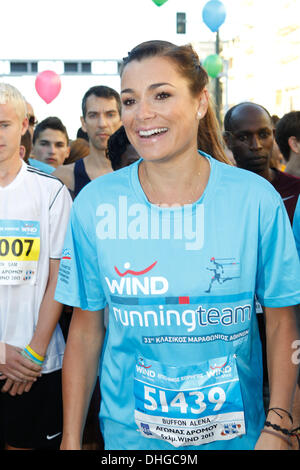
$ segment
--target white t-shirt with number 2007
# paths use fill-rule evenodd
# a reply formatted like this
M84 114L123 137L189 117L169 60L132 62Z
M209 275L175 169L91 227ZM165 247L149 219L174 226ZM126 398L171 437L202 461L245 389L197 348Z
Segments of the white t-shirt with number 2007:
M40 308L48 281L50 259L60 259L70 209L72 202L67 189L59 180L36 169L22 162L22 166L17 176L8 186L0 187L0 342L7 343L22 348L30 342L37 324ZM65 343L60 327L57 325L48 348L42 372L48 373L61 368Z

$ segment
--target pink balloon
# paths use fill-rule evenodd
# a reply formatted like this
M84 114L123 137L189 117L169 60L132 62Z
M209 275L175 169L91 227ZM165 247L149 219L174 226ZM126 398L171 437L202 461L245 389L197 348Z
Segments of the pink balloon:
M61 89L61 83L60 76L53 71L48 70L41 72L37 75L35 82L35 87L37 92L42 99L48 104L54 100L58 95Z

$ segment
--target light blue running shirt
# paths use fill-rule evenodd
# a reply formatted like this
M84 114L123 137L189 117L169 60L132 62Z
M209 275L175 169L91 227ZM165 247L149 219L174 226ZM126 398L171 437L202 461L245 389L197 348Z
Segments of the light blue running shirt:
M56 294L57 301L87 310L100 310L109 304L109 320L100 369L101 397L100 421L106 449L176 450L253 449L265 420L262 396L262 368L261 349L254 303L255 294L262 305L273 308L300 303L299 261L290 224L280 196L266 180L250 172L221 163L203 153L210 163L211 171L207 186L200 200L189 206L169 208L158 207L148 202L138 179L138 162L121 170L98 178L83 189L74 203L62 260Z
M41 161L36 159L30 158L28 160L28 164L33 167L38 169L48 174L52 174L55 170L56 168Z

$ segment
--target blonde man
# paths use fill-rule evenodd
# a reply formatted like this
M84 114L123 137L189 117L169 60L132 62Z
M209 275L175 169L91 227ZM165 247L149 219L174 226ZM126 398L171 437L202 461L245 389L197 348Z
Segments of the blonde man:
M1 423L6 449L37 449L58 448L61 429L61 381L60 377L64 350L64 341L58 322L61 313L62 305L53 299L65 231L71 204L71 199L67 189L59 180L28 165L19 157L20 142L28 127L25 102L18 90L8 84L0 83L0 341L2 345L2 360L0 364L0 405Z

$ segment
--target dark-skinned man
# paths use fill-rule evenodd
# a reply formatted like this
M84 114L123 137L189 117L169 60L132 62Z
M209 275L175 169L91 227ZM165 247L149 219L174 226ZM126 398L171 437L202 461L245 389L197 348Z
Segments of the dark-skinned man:
M224 138L227 146L232 153L237 166L246 170L251 171L266 179L271 183L281 196L292 224L295 210L300 192L300 179L270 167L270 161L275 140L273 123L270 113L262 106L258 104L250 102L242 102L228 110L225 116L224 123ZM300 425L300 400L299 377L296 389L293 411L295 428ZM262 343L265 344L265 336L263 316L259 314L257 316L260 328ZM265 397L266 409L268 406L268 379L265 372ZM264 363L266 360L266 351L264 357ZM298 313L300 306L296 306ZM291 358L293 350L291 344ZM266 370L266 362L263 369Z

